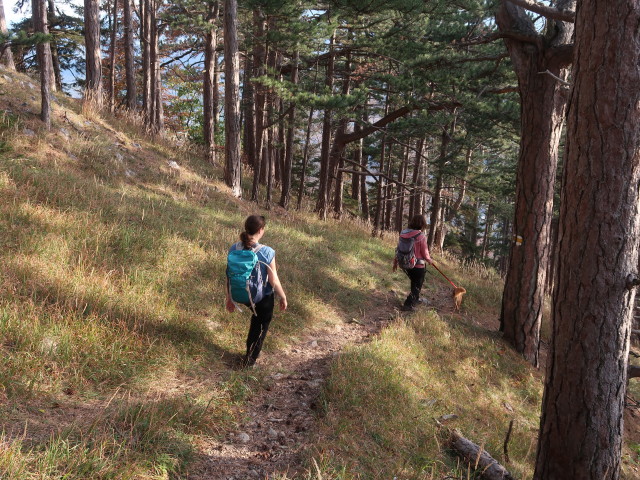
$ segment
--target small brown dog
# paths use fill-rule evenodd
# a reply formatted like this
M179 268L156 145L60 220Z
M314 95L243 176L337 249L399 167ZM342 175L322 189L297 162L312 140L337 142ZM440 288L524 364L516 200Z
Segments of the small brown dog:
M455 287L454 292L453 290L454 307L455 311L459 311L461 306L462 298L462 296L466 293L466 289L462 287Z

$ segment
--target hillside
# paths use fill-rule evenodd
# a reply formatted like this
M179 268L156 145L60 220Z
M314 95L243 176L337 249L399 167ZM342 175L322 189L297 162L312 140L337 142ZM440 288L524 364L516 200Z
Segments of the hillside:
M310 211L266 209L232 197L221 179L221 169L204 163L195 149L145 135L136 119L84 111L78 101L56 94L51 132L44 131L38 119L39 95L37 84L27 76L0 71L0 346L2 357L0 372L0 477L10 479L141 479L269 478L368 479L469 478L468 469L446 450L447 428L456 428L502 462L506 431L512 418L516 423L508 446L509 468L517 478L532 478L542 386L542 377L509 349L496 331L502 281L496 274L478 266L464 266L448 255L435 256L445 272L467 288L461 313L453 313L449 285L431 269L427 277L425 294L430 304L407 316L397 311L409 283L391 270L394 235L372 240L368 225L347 220L322 222ZM244 218L252 212L267 216L266 243L276 248L281 279L289 297L290 309L275 314L263 355L253 370L239 370L238 360L243 351L249 315L224 311L224 272L227 247L236 240ZM624 478L639 478L640 444L634 420L640 411L636 405L629 409L629 438L625 452Z

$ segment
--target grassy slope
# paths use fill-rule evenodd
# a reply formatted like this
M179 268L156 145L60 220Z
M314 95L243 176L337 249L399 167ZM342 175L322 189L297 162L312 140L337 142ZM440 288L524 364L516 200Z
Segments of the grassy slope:
M0 478L145 479L182 477L199 437L225 435L241 415L244 398L260 389L260 375L230 370L227 360L243 350L247 320L223 311L223 275L226 247L236 239L242 221L255 207L232 198L218 179L220 174L191 153L164 142L154 142L125 120L82 116L78 103L59 96L54 109L52 133L43 132L37 119L38 93L29 78L0 71L0 410L3 432L0 438ZM518 420L510 446L511 470L527 478L531 473L541 388L540 379L491 332L472 324L475 318L496 317L500 280L466 271L464 316L441 317L427 310L392 325L373 343L350 349L336 361L324 396L325 414L315 443L309 452L310 477L333 478L439 478L446 473L465 479L467 474L446 453L432 417L455 413L459 418L450 423L498 457L509 419ZM347 222L319 222L312 214L269 210L266 242L277 249L282 278L291 303L290 311L278 315L265 348L267 355L292 342L306 329L354 317L369 296L407 288L403 277L389 274L393 242L371 240L368 227ZM443 284L431 277L430 296ZM170 160L182 166L178 173L169 166Z

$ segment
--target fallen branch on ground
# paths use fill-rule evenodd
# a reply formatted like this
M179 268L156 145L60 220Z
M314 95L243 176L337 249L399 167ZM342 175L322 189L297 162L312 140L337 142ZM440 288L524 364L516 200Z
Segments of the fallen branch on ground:
M481 478L488 480L514 480L514 477L488 453L484 449L467 439L461 436L457 431L452 430L449 440L450 447L455 451L473 468L479 471Z

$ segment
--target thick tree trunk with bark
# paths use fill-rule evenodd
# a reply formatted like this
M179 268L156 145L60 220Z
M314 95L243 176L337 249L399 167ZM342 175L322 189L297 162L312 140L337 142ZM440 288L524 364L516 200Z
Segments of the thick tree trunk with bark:
M224 44L225 66L225 110L224 114L225 122L225 182L231 189L233 195L239 198L242 196L241 179L241 153L240 149L241 143L240 135L239 84L239 58L237 28L237 0L225 0L224 19Z
M37 60L40 72L41 92L41 111L40 118L45 124L48 131L51 127L51 96L52 70L51 53L48 42L42 42L37 44L36 49ZM47 12L45 4L45 0L32 0L32 12L35 31L45 35L49 33L48 27Z
M640 35L640 3L636 0L581 0L577 11L572 90L568 117L566 161L563 174L563 191L561 203L557 286L554 293L553 326L543 402L535 475L536 480L584 479L601 480L618 479L620 475L623 423L631 320L635 293L629 282L638 276L638 238L640 234L639 190L640 182Z
M13 58L13 55L8 43L0 45L0 62L7 68L11 70L15 70L15 66ZM3 0L0 0L0 31L3 35L7 35L8 31L4 9Z
M93 103L96 108L100 109L103 104L102 75L101 64L99 4L97 0L84 0L84 19L86 71L85 99Z
M133 43L134 38L133 33L131 6L131 0L123 0L124 30L124 42L125 64L126 90L127 88L126 99L126 105L128 109L135 110L137 106L136 75L135 70L134 44Z
M207 8L207 14L206 21L208 28L205 39L204 77L203 88L203 105L204 121L203 129L206 152L206 160L212 163L216 163L215 152L215 121L214 102L215 92L218 87L216 80L217 56L216 52L217 44L217 24L219 9L217 0L208 1Z
M501 323L500 330L504 332L504 338L534 366L538 366L539 337L549 252L549 228L552 216L554 186L557 164L558 150L565 112L567 87L559 78L567 78L567 67L570 60L565 51L556 49L569 43L573 30L572 25L562 22L552 22L547 37L537 36L533 23L522 8L504 0L496 18L502 32L516 32L538 39L533 43L530 39L518 40L508 36L505 40L518 78L521 106L521 139L516 186L516 200L514 222L514 234L502 302ZM562 0L557 6L570 9L575 6L575 0Z

